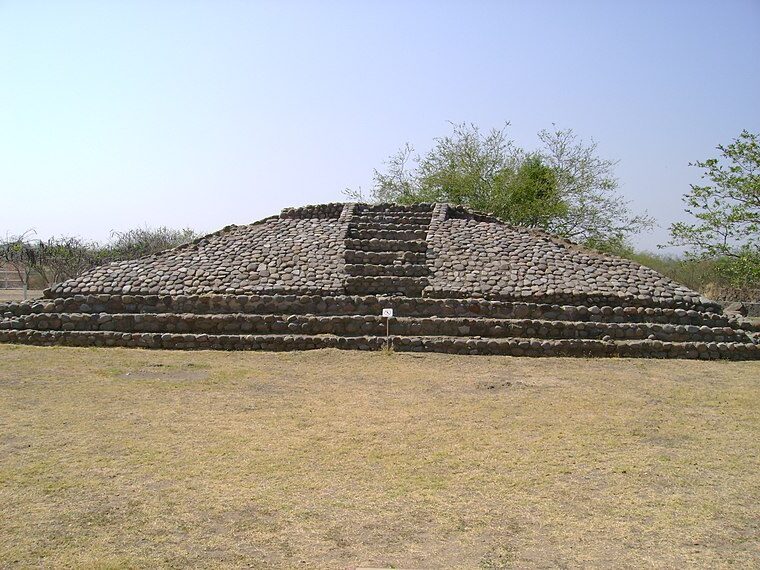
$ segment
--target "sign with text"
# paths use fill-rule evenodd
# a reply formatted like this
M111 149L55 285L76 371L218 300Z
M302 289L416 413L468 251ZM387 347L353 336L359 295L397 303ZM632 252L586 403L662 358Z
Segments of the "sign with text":
M382 309L382 316L387 318L389 317L393 317L393 309L391 308L386 308Z

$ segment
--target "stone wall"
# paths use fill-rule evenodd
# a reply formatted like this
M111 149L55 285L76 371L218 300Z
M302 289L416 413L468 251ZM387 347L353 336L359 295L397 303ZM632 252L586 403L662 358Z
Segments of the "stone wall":
M203 315L166 313L152 314L130 313L126 314L88 313L34 313L6 321L0 328L4 330L72 331L153 332L223 334L285 334L357 336L365 335L385 336L386 321L381 316L355 315L322 316L314 315L226 314ZM672 324L596 322L592 321L581 322L557 320L474 318L441 318L402 317L392 319L391 328L395 336L458 336L549 339L656 340L672 342L700 341L705 342L751 342L746 332L729 326L717 327Z
M226 314L327 315L380 315L383 308L393 308L398 317L467 317L476 318L563 320L578 322L643 322L685 325L747 327L749 323L718 313L681 308L597 305L564 305L543 303L491 301L480 299L447 299L368 296L276 295L226 295L222 294L202 295L79 295L62 298L0 303L0 316L7 319L38 313L67 313L120 314L125 313Z
M393 337L389 339L395 351L440 352L455 354L530 356L618 357L717 359L743 360L760 358L760 345L725 342L665 342L657 340L629 341L618 342L601 340L577 339L547 340L533 339L489 339L466 337ZM361 350L378 350L386 344L386 338L375 336L357 336L353 337L298 335L217 335L202 334L93 332L71 331L0 330L0 341L45 346L55 345L88 347L99 346L116 346L136 348L250 350L265 350L278 351L329 348Z
M437 226L428 238L428 264L431 270L429 285L424 294L431 297L479 297L508 300L530 299L538 301L575 303L590 299L617 305L626 304L657 306L706 306L700 295L656 272L631 261L596 253L543 233L491 222L450 218Z
M339 219L343 211L346 204L342 203L328 203L330 204L310 205L301 207L289 208L283 209L280 215L281 219Z
M221 293L248 294L260 292L277 293L291 292L333 294L342 292L343 280L345 223L330 219L284 219L274 218L263 223L244 226L232 226L187 245L145 258L114 263L90 271L79 277L54 286L45 295L50 298L92 293L119 294L160 294L179 295Z

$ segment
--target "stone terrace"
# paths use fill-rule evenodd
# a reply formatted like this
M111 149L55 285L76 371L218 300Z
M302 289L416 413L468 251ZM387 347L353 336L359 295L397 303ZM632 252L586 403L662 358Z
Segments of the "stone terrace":
M473 354L626 356L741 359L760 358L756 328L747 322L723 315L719 306L654 271L630 261L600 254L543 232L508 226L489 216L445 204L394 205L330 204L283 210L282 214L245 226L230 226L190 244L149 257L107 265L50 288L42 300L0 305L0 342L81 346L293 350L329 347L371 350L386 344L383 308L394 308L390 339L395 349Z

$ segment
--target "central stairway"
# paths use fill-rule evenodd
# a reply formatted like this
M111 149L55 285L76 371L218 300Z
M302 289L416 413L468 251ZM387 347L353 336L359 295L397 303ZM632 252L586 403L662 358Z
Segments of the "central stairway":
M378 295L420 297L428 282L426 277L429 271L426 265L427 237L433 210L433 204L396 205L392 207L358 204L350 219L345 244L346 293L350 295Z

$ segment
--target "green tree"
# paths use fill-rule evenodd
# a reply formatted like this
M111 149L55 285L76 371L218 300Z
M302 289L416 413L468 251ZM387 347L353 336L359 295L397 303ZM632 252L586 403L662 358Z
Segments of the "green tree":
M736 286L757 286L760 282L760 142L757 135L745 130L727 146L719 145L720 157L690 164L703 170L701 178L709 183L703 185L693 184L689 193L684 194L685 211L696 219L692 222L677 222L670 226L671 241L666 245L686 246L688 255L694 258L715 259L717 272Z
M655 222L648 214L634 212L629 201L624 200L618 192L619 183L613 171L618 161L598 157L597 145L594 141L587 143L579 138L571 129L541 130L538 134L541 146L538 152L548 166L554 171L557 178L559 195L567 205L566 213L551 220L545 229L597 249L622 255L630 252L629 238L652 228Z
M539 155L529 155L513 170L505 170L499 174L496 186L498 190L494 196L489 210L502 219L514 224L529 227L547 227L554 220L565 217L569 210L568 205L561 197L556 173L544 161Z
M374 202L446 202L463 205L492 214L509 223L532 227L539 227L600 249L613 250L625 249L627 237L653 225L650 217L631 213L629 206L616 192L618 184L613 173L615 162L598 158L595 144L581 142L571 130L540 131L541 148L530 152L519 147L507 137L507 126L484 133L474 124L452 124L452 134L435 139L434 147L424 155L417 155L411 145L407 144L387 160L385 171L375 170L373 187L369 199ZM346 191L350 197L362 201L364 197L361 192Z

